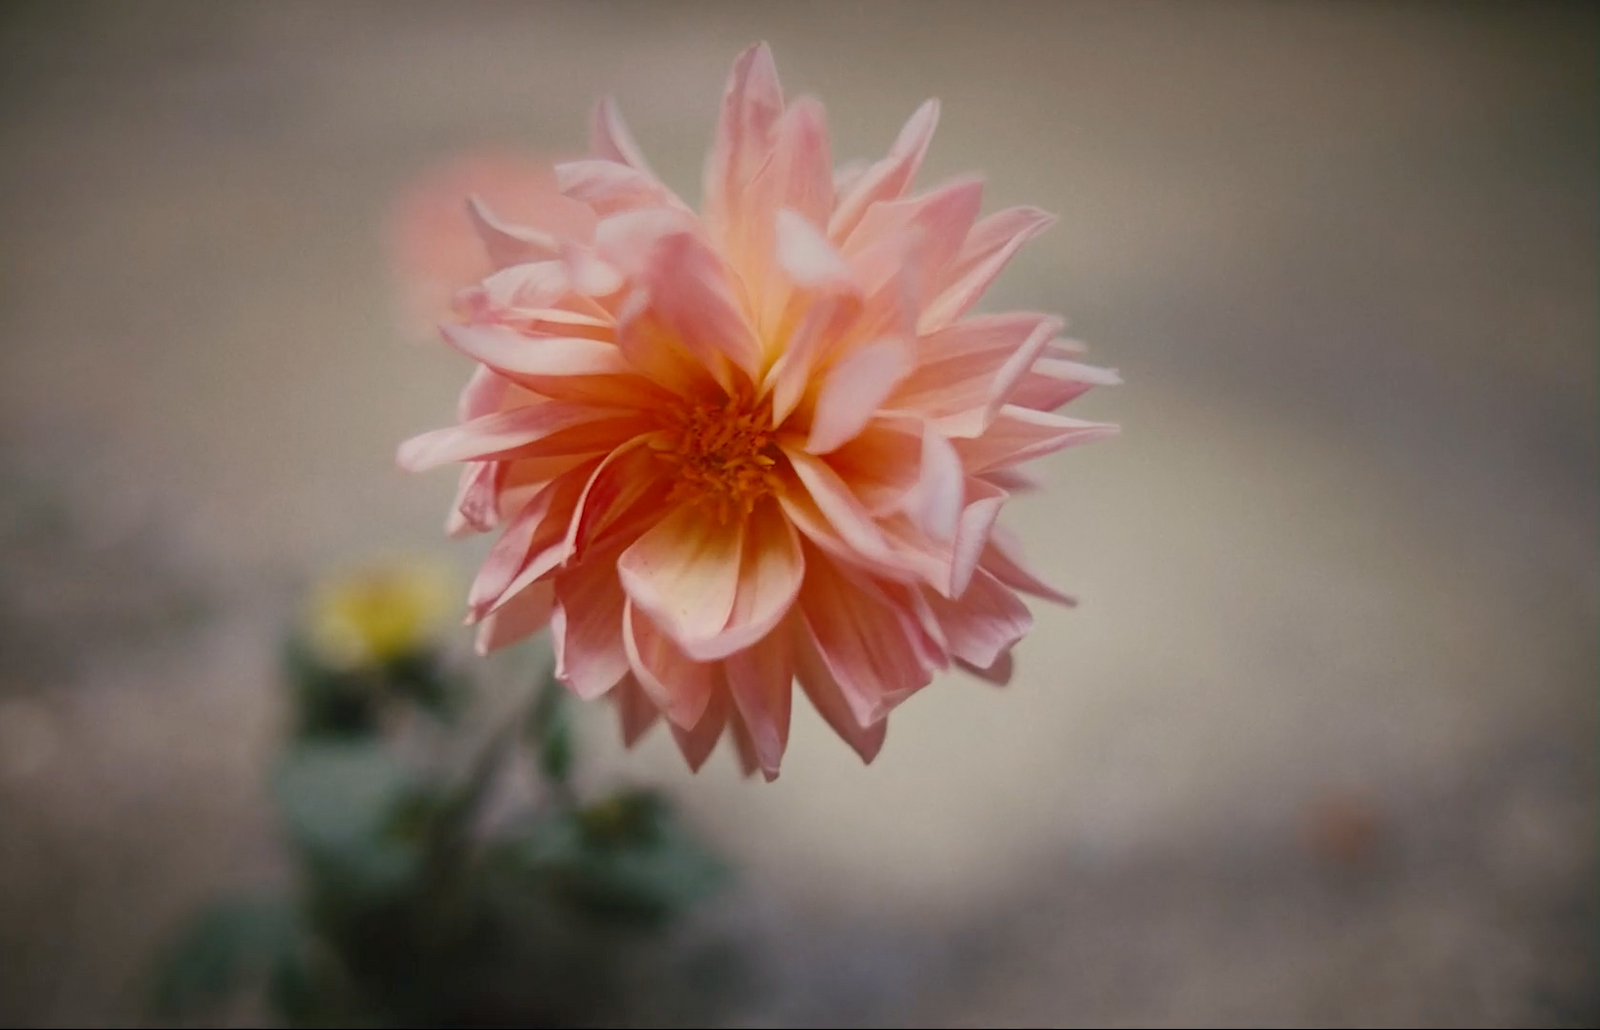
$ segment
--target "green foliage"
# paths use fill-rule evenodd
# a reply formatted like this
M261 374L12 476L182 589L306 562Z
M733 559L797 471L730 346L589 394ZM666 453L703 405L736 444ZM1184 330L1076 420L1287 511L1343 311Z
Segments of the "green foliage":
M153 1011L164 1019L203 1015L245 988L262 989L270 1007L292 1026L563 1025L593 1021L624 995L622 972L632 955L724 884L729 872L656 792L627 789L596 800L580 799L573 783L578 739L566 690L544 667L526 706L461 770L429 770L399 759L383 736L391 715L408 709L431 716L446 730L464 692L433 652L410 654L366 668L329 668L297 642L285 651L296 714L294 735L272 769L271 789L298 872L293 896L220 902L205 911L176 942L157 979ZM542 799L494 833L483 833L484 808L514 751L528 748L539 771Z
M164 1019L182 1019L214 1007L270 967L279 954L292 946L296 931L296 913L287 899L272 897L218 900L203 910L175 942L161 964L151 1002L154 1013Z

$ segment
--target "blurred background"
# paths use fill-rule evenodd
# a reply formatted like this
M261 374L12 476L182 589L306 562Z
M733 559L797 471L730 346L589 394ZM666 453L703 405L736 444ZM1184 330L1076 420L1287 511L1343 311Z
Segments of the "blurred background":
M588 713L592 778L662 783L743 876L717 915L763 970L731 1026L1331 1025L1594 1026L1597 952L1597 17L1590 4L1075 3L11 4L0 13L0 1021L17 1026L130 1025L153 949L208 894L285 874L262 772L284 733L277 642L301 585L320 572L386 553L424 551L467 573L482 550L441 536L454 476L403 477L392 466L397 441L450 420L466 362L402 332L386 233L397 196L439 162L484 147L557 155L581 150L592 99L613 92L658 172L693 197L725 73L748 41L770 40L788 94L817 93L828 106L836 158L878 156L923 97L945 104L923 184L975 168L989 177L988 207L1036 203L1061 221L1012 264L988 304L1056 310L1128 384L1079 401L1074 414L1122 422L1122 437L1043 462L1050 488L1007 509L1033 557L1083 603L1073 612L1041 606L1009 689L948 677L898 711L884 754L865 770L806 708L778 783L742 782L728 753L691 778L664 733L624 754L607 710Z

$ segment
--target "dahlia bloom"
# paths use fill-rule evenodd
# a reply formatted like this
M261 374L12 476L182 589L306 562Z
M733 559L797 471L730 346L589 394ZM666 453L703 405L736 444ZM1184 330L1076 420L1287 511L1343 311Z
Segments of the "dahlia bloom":
M550 627L559 679L581 698L613 698L629 745L663 716L690 766L697 770L726 731L746 770L776 777L787 744L793 683L865 762L881 750L889 711L953 663L997 683L1010 677L1010 649L1032 626L1019 592L1072 603L1034 575L995 518L1010 492L1030 486L1018 464L1116 430L1052 412L1115 373L1076 362L1079 345L1058 338L1061 320L1039 313L968 314L1014 251L1052 220L1032 207L979 216L981 182L967 177L917 195L910 188L938 118L934 100L916 110L883 161L835 171L821 105L807 97L785 104L768 48L757 44L737 58L721 107L699 216L652 174L610 101L595 110L590 157L555 167L564 210L543 224L512 224L475 198L467 207L495 271L456 297L457 322L441 327L445 340L479 364L460 398L459 424L409 439L398 453L408 471L465 463L450 531L501 531L468 594L481 652Z

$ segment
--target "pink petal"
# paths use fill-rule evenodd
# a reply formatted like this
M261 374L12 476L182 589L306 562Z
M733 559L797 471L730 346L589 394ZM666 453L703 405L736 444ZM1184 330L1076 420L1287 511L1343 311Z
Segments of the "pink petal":
M1097 386L1119 385L1122 381L1116 371L1067 360L1046 357L1039 360L1016 384L1005 402L1037 410L1052 411Z
M981 567L998 580L1013 589L1070 606L1077 605L1075 599L1045 582L1029 569L1022 553L1020 542L1011 531L1002 526L996 526L991 529L988 543L980 560Z
M963 596L979 563L1001 509L1008 496L1005 491L977 477L971 477L966 482L966 504L961 514L954 542L950 590L950 596L958 597Z
M746 526L739 520L724 526L695 506L683 505L676 508L629 547L619 558L617 568L623 585L634 605L650 616L677 645L692 655L699 646L712 644L726 626L738 592Z
M624 746L632 748L660 718L660 711L645 692L635 677L630 673L620 680L609 695L617 704Z
M979 437L953 441L969 473L981 473L990 469L1030 460L1067 447L1103 439L1116 434L1118 426L1091 422L1014 406L1006 405L999 411L990 427Z
M596 157L630 166L647 175L653 175L630 133L614 100L608 97L598 102L594 109L591 121L590 148Z
M922 422L911 419L879 418L872 419L861 433L828 455L827 463L849 487L872 517L880 518L901 510L908 502L908 496L918 484L923 451ZM959 511L959 492L956 505Z
M457 408L458 421L469 421L500 410L502 400L507 392L508 381L490 369L480 366L474 369L466 385L460 393Z
M1014 673L1014 663L1012 652L1008 650L1001 653L989 667L981 668L958 658L956 663L966 671L996 686L1008 685Z
M1012 591L987 572L979 570L960 599L952 600L931 593L925 596L938 619L952 656L979 668L989 668L1032 628L1033 619L1028 609Z
M662 238L655 251L651 267L643 281L651 300L647 315L659 327L657 331L676 340L713 370L725 356L753 381L760 379L761 345L745 318L720 258L705 240L692 233L677 233Z
M550 259L559 253L559 240L551 234L508 223L498 218L480 198L472 196L467 198L468 215L483 244L493 269L498 270L515 265Z
M597 340L573 337L529 337L502 326L466 326L449 325L440 327L445 339L458 350L513 380L537 389L526 382L526 378L535 378L586 375L616 375L628 372L631 368L615 345Z
M749 730L736 711L730 710L727 722L728 731L734 742L742 776L750 778L760 769L760 761ZM767 782L771 782L777 778L777 773L763 774Z
M724 230L737 219L744 190L771 153L774 143L776 126L785 106L771 52L764 42L747 48L736 59L723 96L719 119L704 174L705 206L710 221Z
M825 454L837 448L860 433L898 383L911 371L913 358L911 348L901 339L887 338L857 349L833 367L825 377L816 402L806 450L812 454Z
M789 736L794 659L790 631L772 634L750 649L732 655L724 662L724 670L731 697L748 736L754 759L769 782L777 777Z
M864 727L858 723L840 687L810 640L810 635L801 626L796 629L796 677L815 708L829 726L857 753L864 763L871 763L881 750L886 736L887 718Z
M634 167L608 160L586 159L558 164L555 169L560 190L566 196L589 205L601 219L620 212L643 208L681 208L682 202L671 190L653 176Z
M973 305L1020 247L1054 222L1054 216L1034 208L1019 207L997 212L976 225L949 271L938 295L923 311L920 323L923 331L933 331L955 321Z
M653 703L677 726L691 729L705 713L712 696L721 685L721 666L717 663L702 663L691 660L645 615L637 610L631 600L625 604L623 622L624 645L634 677Z
M949 440L932 423L923 423L917 480L902 501L901 507L917 526L936 541L948 541L954 538L962 515L965 477L960 458Z
M626 596L620 585L613 563L598 556L555 578L555 601L550 618L556 676L581 698L591 700L611 690L631 669L622 637L622 625Z
M875 241L910 231L915 241L911 251L919 306L931 301L947 268L955 259L976 220L981 204L983 187L981 180L970 178L955 181L915 197L873 204L841 248L849 256Z
M895 199L907 192L929 146L939 115L939 101L930 99L918 108L907 122L886 158L868 167L839 196L829 227L828 235L836 241L845 239L854 229L869 207L877 201Z
M835 348L837 343L859 316L861 305L859 298L846 293L826 293L813 299L776 362L769 370L766 380L771 389L774 424L782 424L802 402L814 384L814 370Z
M831 562L814 551L800 595L800 609L808 635L859 726L865 727L881 720L896 704L928 683L932 676L910 641L905 619L881 592L864 580L846 575Z
M892 565L893 559L883 535L870 514L825 460L814 456L786 448L784 452L815 511L824 520L826 527L849 551L869 559ZM793 491L786 491L779 496L786 513L809 537L815 529L808 506L798 503Z
M468 600L470 618L477 619L505 604L509 598L544 576L565 558L565 547L553 548L563 540L574 506L597 461L587 466L580 466L541 489L511 519L490 550L469 591Z
M475 462L468 464L463 471L455 501L452 506L446 527L447 534L453 537L462 536L472 532L488 532L499 522L499 495L507 464L503 462Z
M775 245L778 265L793 285L813 289L849 290L854 287L849 265L821 231L797 211L786 207L777 211Z
M918 340L918 367L885 402L887 407L937 419L946 435L976 437L986 428L993 415L998 378L1003 374L1009 379L1022 375L1059 329L1061 322L1048 316L1020 312L967 319Z
M703 714L692 727L686 728L674 723L669 723L669 728L691 771L698 772L715 748L727 721L729 706L725 691L718 690L713 693Z
M573 554L581 556L603 532L629 517L643 501L660 493L667 485L658 473L658 462L649 446L656 434L644 434L614 449L595 470L576 504L566 539Z
M397 454L397 462L404 471L419 472L457 461L478 460L507 456L567 428L599 420L609 413L591 406L549 401L494 414L416 436L402 443Z
M726 624L720 632L708 640L684 641L685 652L699 661L721 658L754 645L768 635L790 609L803 581L805 565L798 533L777 504L769 500L758 504L747 520L739 569L737 592Z
M482 621L479 626L475 643L477 654L484 655L517 642L542 629L548 624L551 609L552 589L549 583L541 583L521 592L505 605Z

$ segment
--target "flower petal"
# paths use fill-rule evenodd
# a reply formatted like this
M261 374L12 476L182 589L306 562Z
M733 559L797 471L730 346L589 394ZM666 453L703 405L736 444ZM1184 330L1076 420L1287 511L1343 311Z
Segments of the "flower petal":
M795 673L791 630L783 630L772 634L753 647L730 656L724 663L724 671L732 700L746 730L756 762L769 782L777 777L789 736L792 688Z
M631 748L659 721L660 711L643 689L635 677L630 673L622 678L609 694L617 706L624 745Z
M687 657L660 628L636 608L630 598L624 605L623 626L624 645L634 677L653 703L677 726L691 729L704 715L713 694L721 684L720 664L695 662Z
M975 226L949 270L936 298L924 308L919 325L924 332L936 330L956 320L972 306L1022 245L1055 222L1054 216L1033 207L1017 207L998 212L984 219Z
M613 413L587 405L548 401L490 415L416 436L402 443L397 454L397 462L404 471L419 472L457 461L480 460L509 456L564 429L600 420Z
M691 654L699 646L713 643L727 624L738 592L746 528L742 520L723 525L695 506L681 504L630 546L618 559L617 568L623 586L634 604L647 613L678 646Z
M698 772L714 749L726 724L729 712L729 705L725 690L716 690L712 694L704 713L692 727L686 728L674 723L669 723L669 728L679 749L692 772Z
M930 99L920 106L906 123L886 158L868 167L840 194L829 225L829 238L838 241L845 239L854 229L869 207L877 201L895 199L907 192L927 150L938 121L939 101Z
M590 148L597 157L627 165L647 175L653 174L631 135L614 100L606 96L595 105L591 120Z
M598 556L555 578L555 599L550 619L556 676L581 698L589 701L610 691L631 669L623 641L622 623L626 597L617 576L613 561L606 560L608 556Z
M1070 606L1076 606L1077 600L1045 582L1029 569L1022 552L1020 542L1012 532L1002 525L991 528L988 542L980 559L980 566L998 580L1013 589Z
M810 505L801 504L794 491L785 491L779 495L786 513L801 531L811 535L807 527L817 527L813 513L821 516L826 528L850 551L866 559L892 565L894 561L886 540L871 515L827 462L820 458L794 450L784 450Z
M553 594L550 583L539 583L516 595L514 599L479 623L475 644L477 654L484 655L517 642L541 630L548 624Z
M776 502L766 500L756 506L746 521L736 594L726 625L711 639L682 641L687 654L698 660L711 660L728 656L754 645L768 635L790 609L803 581L805 565L798 533Z
M949 597L963 597L979 563L1001 509L1009 495L1002 489L977 477L968 477L966 484L966 503L961 513L954 541Z
M1033 621L1030 611L1011 590L989 573L978 570L964 593L953 601L930 592L924 596L937 617L951 655L978 668L989 668L1031 629Z
M886 736L887 718L863 727L854 716L841 688L816 649L804 627L796 625L796 678L818 712L833 731L854 750L864 763L870 764L881 750Z
M813 455L827 454L859 434L895 387L912 369L913 358L911 349L903 340L888 338L869 344L854 351L828 371L817 398L806 450Z
M601 219L623 211L645 208L682 208L682 202L671 190L652 175L635 167L609 160L583 159L559 164L555 168L559 187L563 195L588 204Z
M467 210L474 227L483 243L492 267L497 270L515 265L550 259L559 253L560 241L552 234L505 222L495 215L481 198L471 195L467 200Z
M864 728L882 719L896 704L930 682L931 673L909 638L912 630L904 623L902 614L883 594L864 579L847 575L817 551L808 556L806 581L801 591L799 605L808 636L839 689L857 723Z
M1090 422L1006 404L1002 407L987 430L979 437L952 441L969 473L978 473L1036 458L1063 448L1106 438L1117 433L1118 427L1110 424Z
M704 172L705 206L708 220L716 231L727 232L741 218L743 192L772 152L776 127L785 107L772 53L765 43L758 43L741 52L735 60L723 97L713 144Z
M922 426L919 469L916 481L902 500L901 507L916 525L936 541L950 541L955 537L962 515L965 478L960 458L949 440L932 423L924 422Z

